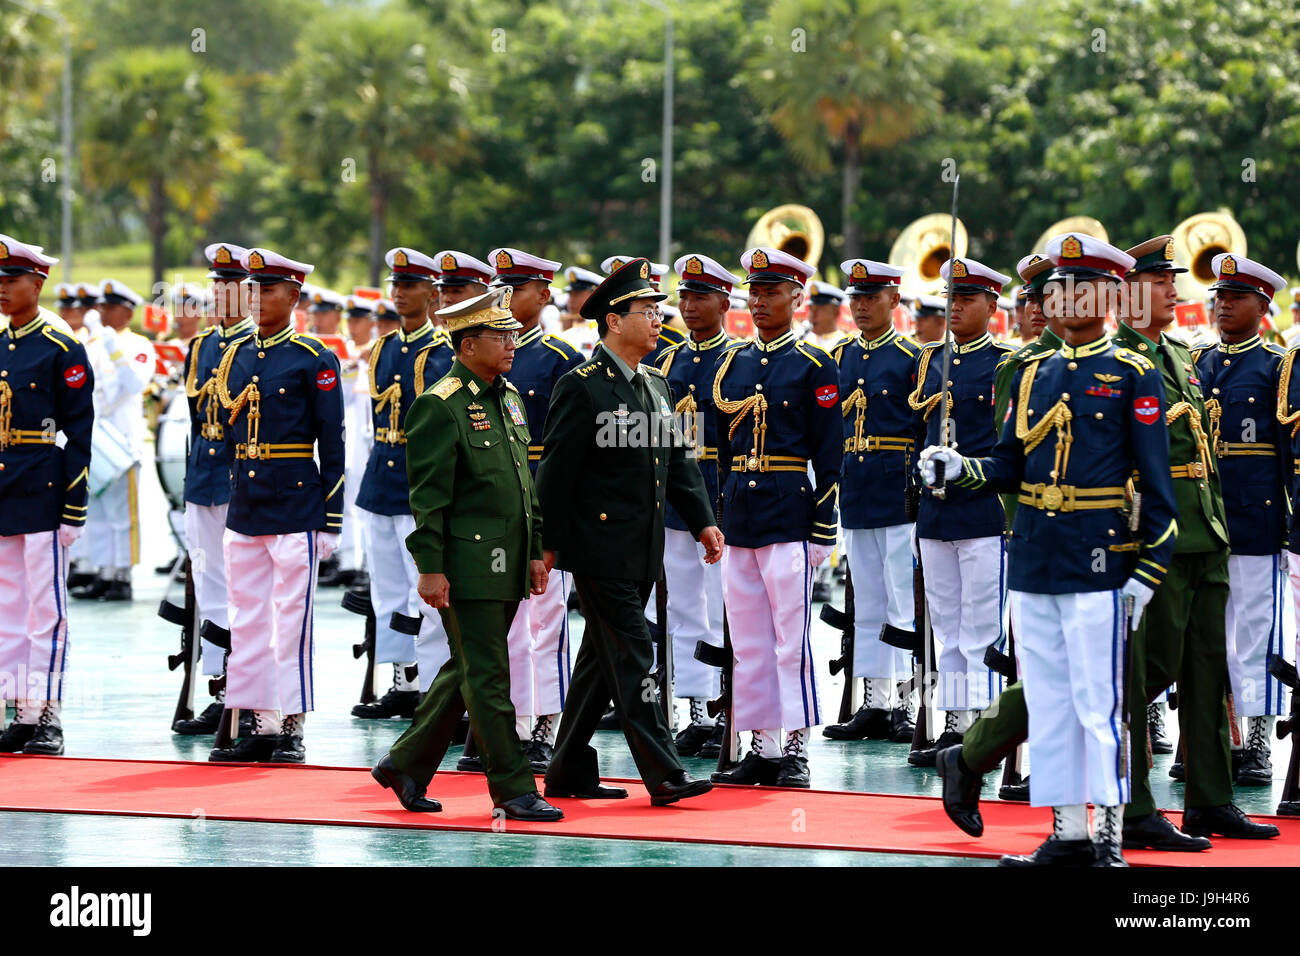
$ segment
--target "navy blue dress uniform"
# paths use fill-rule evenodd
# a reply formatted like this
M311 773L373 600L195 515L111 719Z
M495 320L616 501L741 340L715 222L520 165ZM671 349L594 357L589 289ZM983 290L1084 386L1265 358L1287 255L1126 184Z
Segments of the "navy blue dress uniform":
M1002 640L1005 606L1004 547L1005 514L996 493L955 486L940 500L927 488L920 497L916 528L919 555L924 569L926 599L936 641L943 645L937 664L939 678L936 707L948 712L938 746L957 744L977 712L986 709L1001 689L1001 679L984 664L986 649ZM966 343L953 342L949 384L950 415L954 444L963 455L978 457L992 452L997 436L992 410L997 369L1012 350L985 331ZM915 391L910 398L917 441L927 446L945 444L940 433L943 351L941 342L924 345L918 358ZM940 273L949 284L949 294L983 293L992 305L1008 277L970 258L957 258L943 265ZM932 765L933 751L919 751L909 758L915 765Z
M295 332L289 320L277 332L252 334L231 343L218 367L216 390L225 410L224 440L233 478L224 539L232 645L227 668L226 708L253 710L254 735L240 738L232 747L213 750L210 759L303 762L302 731L306 712L314 709L314 592L319 561L337 546L342 521L344 484L343 399L338 358L317 338ZM313 267L257 247L239 258L251 281L263 285L288 282L299 286Z
M790 327L770 338L734 343L725 350L713 386L719 454L719 520L725 536L724 589L733 653L733 709L736 732L753 731L751 751L735 771L720 774L714 779L733 782L810 786L805 752L809 728L822 723L809 632L813 570L828 557L837 539L837 494L842 454L841 408L835 358L815 345L799 342ZM813 268L795 257L761 246L741 256L748 283L793 283L801 291ZM788 732L782 747L781 730Z
M1034 856L1003 859L1010 865L1034 865L1071 858L1078 864L1124 865L1119 851L1121 810L1130 793L1123 692L1131 601L1148 600L1172 562L1177 529L1161 375L1148 359L1105 338L1102 305L1095 319L1096 340L1032 352L1013 380L1009 410L999 443L989 456L959 458L951 449L927 448L923 468L931 480L933 457L944 456L955 486L1017 494L1019 503L1010 537L1009 582L1027 705L1033 805L1054 807L1055 833ZM1047 252L1055 265L1051 280L1119 282L1135 258L1093 237L1068 235L1049 241ZM1125 486L1135 474L1142 490L1140 500L1132 503ZM1088 830L1087 803L1096 806L1094 844Z
M416 661L425 688L450 656L442 621L430 608L426 615L418 591L418 570L403 543L415 527L409 497L405 420L414 400L449 371L455 360L454 352L426 317L381 335L371 348L366 370L369 414L374 438L363 472L356 501L364 531L371 600L375 616L375 663L393 665L393 687L377 701L353 707L353 717L378 718L413 715L419 690L405 669ZM439 277L438 260L410 247L396 247L386 252L390 282L435 282ZM418 624L418 635L392 627L394 612L411 620L407 624Z
M721 563L708 564L685 519L668 503L665 518L664 574L667 593L667 627L673 643L673 682L675 696L690 699L691 724L676 738L679 752L696 751L714 736L705 704L718 694L720 671L697 660L694 655L699 640L720 648L723 644L723 600ZM698 341L692 333L684 343L665 350L657 364L668 380L675 401L674 410L693 449L710 503L716 502L718 493L718 430L713 398L713 383L721 355L731 341L724 328ZM679 277L678 291L727 298L740 278L704 254L686 254L677 259L673 266Z
M232 318L201 330L191 341L184 365L185 393L190 415L190 437L184 485L186 543L191 563L191 573L200 617L223 629L229 626L228 601L223 552L223 539L231 490L231 472L225 444L224 410L216 391L216 375L222 359L234 342L252 333L255 327L250 317ZM248 275L238 261L246 251L243 247L227 243L210 243L204 250L210 266L209 279L236 283ZM207 640L202 640L200 665L202 674L217 675L224 671L225 650ZM214 732L221 708L219 704L199 716L203 732Z
M823 733L833 739L896 738L912 740L905 710L896 699L895 682L910 671L909 654L880 640L883 627L902 632L915 632L911 540L915 522L906 504L917 454L909 396L915 388L915 374L920 345L895 330L891 320L884 330L868 339L862 331L836 348L842 425L842 457L839 495L840 521L853 578L855 629L852 672L845 679L863 679L863 704L847 724L828 727ZM851 297L898 291L904 269L864 258L841 262Z
M1272 716L1285 712L1285 688L1268 672L1269 658L1290 651L1285 633L1287 564L1284 558L1292 464L1289 436L1275 414L1285 350L1263 340L1255 329L1241 342L1224 341L1192 352L1210 421L1212 448L1222 487L1230 550L1228 562L1230 591L1226 611L1227 662L1235 715L1248 718L1244 761L1237 782L1272 785L1272 769L1269 760ZM1285 285L1282 276L1244 256L1223 254L1211 263L1220 279L1213 288L1255 293L1261 306Z
M87 481L91 447L93 374L83 345L48 323L53 314L36 305L37 288L28 290L35 313L9 315L0 336L0 676L0 707L6 698L16 702L17 721L0 734L0 751L54 755L64 752L60 713L68 639L66 579L69 547L85 524L88 494ZM40 248L0 234L0 277L45 277L58 260L44 255ZM55 444L59 432L66 438L63 448Z

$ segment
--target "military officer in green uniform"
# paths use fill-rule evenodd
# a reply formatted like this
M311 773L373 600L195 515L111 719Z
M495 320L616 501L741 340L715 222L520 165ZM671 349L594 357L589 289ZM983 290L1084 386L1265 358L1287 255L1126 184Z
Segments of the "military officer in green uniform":
M1126 294L1119 303L1120 326L1113 340L1153 361L1164 375L1171 470L1177 504L1178 537L1172 565L1151 601L1132 641L1129 700L1132 759L1132 798L1125 810L1124 845L1129 848L1193 849L1158 812L1149 786L1147 704L1176 681L1186 780L1183 832L1189 836L1265 839L1280 835L1276 826L1252 822L1233 803L1226 699L1228 679L1224 614L1229 593L1227 526L1219 477L1211 444L1211 423L1189 349L1164 331L1172 323L1177 299L1173 275L1187 270L1175 265L1172 237L1159 235L1126 251L1137 261L1126 277Z
M552 395L536 480L545 521L543 532L546 553L559 568L573 573L586 625L546 782L547 797L622 798L627 790L600 784L596 753L589 742L611 699L653 806L708 792L712 783L685 775L666 718L653 693L653 646L643 611L652 587L662 574L665 504L670 503L694 538L704 545L707 564L720 560L723 544L697 463L690 458L673 416L674 398L662 371L640 363L656 347L661 325L657 304L666 297L651 286L649 261L638 257L613 270L582 307L582 317L596 321L601 339L590 360L561 376Z
M451 657L434 678L409 727L371 772L380 785L393 789L406 810L430 812L442 809L425 792L466 709L479 746L491 796L500 815L519 820L555 821L564 815L537 795L535 780L516 734L506 636L520 600L545 590L548 572L542 559L541 518L527 460L529 432L521 396L503 376L512 366L518 324L509 311L510 288L498 288L437 312L446 323L457 358L448 373L414 402L406 418L408 473L415 529L405 540L420 573L418 587L421 598L439 611L449 639Z

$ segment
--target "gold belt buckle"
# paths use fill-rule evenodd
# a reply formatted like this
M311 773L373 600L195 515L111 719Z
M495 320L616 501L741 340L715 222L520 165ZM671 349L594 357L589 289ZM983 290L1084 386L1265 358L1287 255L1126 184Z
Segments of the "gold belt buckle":
M247 457L251 460L257 459L259 456L258 447L257 443L249 443L247 447Z
M1202 478L1205 474L1204 464L1200 461L1189 464L1189 473L1196 478Z
M758 471L760 466L759 458L755 455L750 455L745 463L747 471Z
M1045 510L1058 511L1064 502L1064 493L1060 487L1054 485L1043 488L1042 496L1042 500Z

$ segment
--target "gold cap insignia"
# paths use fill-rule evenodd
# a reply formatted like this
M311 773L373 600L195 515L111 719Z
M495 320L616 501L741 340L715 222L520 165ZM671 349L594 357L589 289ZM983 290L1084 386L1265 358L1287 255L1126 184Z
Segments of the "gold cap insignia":
M506 268L513 265L513 260L510 254L506 250L502 250L497 253L496 262L498 269Z
M88 296L89 292L88 288L84 285L78 285L77 290L78 297L84 298Z
M769 267L769 260L767 254L760 249L753 254L751 261L751 269L761 269Z
M1174 250L1174 242L1172 237L1166 241L1163 254L1166 261L1173 261L1175 257Z
M698 257L692 256L687 260L685 271L689 274L699 275L703 273L702 261Z
M217 250L214 256L214 263L218 265L227 265L232 263L232 255L229 249L224 246L220 246Z
M1222 263L1220 271L1222 275L1237 275L1237 265L1233 256L1226 256Z
M106 282L103 287L103 292L105 295L114 294L114 285L110 282Z
M8 246L4 242L0 242L0 258L9 258L10 254Z
M857 261L852 267L851 272L851 278L860 279L866 278L868 274L865 265Z
M454 255L449 252L442 257L441 264L441 268L445 271L451 271L458 268L458 264Z
M1061 251L1061 257L1065 259L1076 259L1082 257L1082 245L1079 239L1075 236L1071 235L1062 242Z
M647 279L649 275L649 263L644 261L640 269L640 278Z
M625 260L619 258L615 258L611 263L611 272L616 271L621 268L626 264Z
M249 269L261 269L265 268L265 261L260 252L254 251L249 257ZM316 300L319 301L319 296Z
M951 278L966 278L969 274L968 270L964 262L959 259L955 259L951 271Z
M404 250L399 249L394 256L394 267L405 267L409 265L409 258Z

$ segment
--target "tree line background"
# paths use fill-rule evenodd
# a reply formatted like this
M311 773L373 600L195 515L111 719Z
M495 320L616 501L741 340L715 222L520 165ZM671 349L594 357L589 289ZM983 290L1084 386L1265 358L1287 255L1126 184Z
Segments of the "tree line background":
M155 281L175 265L199 264L205 240L259 243L316 264L323 283L375 282L387 247L460 248L483 257L495 245L510 245L593 268L609 253L657 253L664 25L663 13L641 0L338 0L172 0L45 0L71 23L76 127L76 248L102 251L95 262L148 264ZM948 210L952 165L962 176L961 217L970 231L970 255L1008 272L1047 226L1068 214L1094 215L1121 247L1161 233L1194 212L1224 208L1242 222L1252 257L1294 276L1300 228L1300 10L1292 0L1255 0L1223 7L1212 0L928 0L669 0L675 19L674 249L704 252L735 268L747 233L761 212L786 201L810 205L826 225L825 275L847 254L884 258L900 230L919 215ZM0 230L59 250L60 33L52 22L0 0Z

